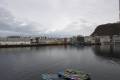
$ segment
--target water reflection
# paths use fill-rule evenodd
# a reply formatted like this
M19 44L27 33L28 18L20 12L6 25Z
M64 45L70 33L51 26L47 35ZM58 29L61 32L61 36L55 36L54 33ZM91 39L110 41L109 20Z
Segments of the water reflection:
M113 64L115 62L120 65L120 45L103 45L101 46L94 46L93 48L94 54L95 52L96 57L100 59L101 57L101 60L108 60L112 62Z

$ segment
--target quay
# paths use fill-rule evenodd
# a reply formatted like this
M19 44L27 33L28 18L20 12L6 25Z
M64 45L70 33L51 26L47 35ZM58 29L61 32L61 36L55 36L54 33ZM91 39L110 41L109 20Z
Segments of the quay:
M6 48L13 47L11 48L18 47L33 47L46 46L53 46L57 45L55 46L63 45L67 45L63 43L61 44L17 44L7 45L9 44L4 45L0 45L0 48Z
M54 38L40 37L8 37L6 38L5 36L4 38L0 38L0 48L4 48L15 47L31 47L46 46L51 46L58 45L56 46L61 45L67 45L68 43L66 38Z

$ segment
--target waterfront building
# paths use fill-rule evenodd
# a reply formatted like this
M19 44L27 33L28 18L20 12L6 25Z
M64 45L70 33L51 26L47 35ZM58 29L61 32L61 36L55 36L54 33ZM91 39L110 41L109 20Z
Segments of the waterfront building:
M30 43L33 44L42 44L46 42L47 38L43 36L39 36L41 37L33 37L30 39Z
M100 43L103 45L110 44L111 42L111 37L109 36L99 36L100 38Z
M75 36L74 35L71 39L71 44L73 44L77 42L77 37Z
M95 37L91 36L85 36L84 38L84 42L87 44L95 44Z
M113 35L112 39L112 43L115 44L120 44L120 35Z
M14 44L12 45L25 44L30 44L30 37L0 37L0 44L3 45L11 45Z
M116 44L114 45L119 44L120 44L120 35L113 35L111 36L101 36L100 39L101 44Z
M99 44L103 45L116 44L120 44L120 35L115 35L111 36L86 36L84 37L85 43L90 44Z
M51 37L53 38L42 36L40 37L32 37L30 40L31 44L67 44L68 43L68 39L66 38L55 38Z
M82 36L77 36L77 40L79 44L83 44L84 42L84 37Z
M84 44L84 37L82 36L72 36L74 37L70 38L70 43L73 44Z

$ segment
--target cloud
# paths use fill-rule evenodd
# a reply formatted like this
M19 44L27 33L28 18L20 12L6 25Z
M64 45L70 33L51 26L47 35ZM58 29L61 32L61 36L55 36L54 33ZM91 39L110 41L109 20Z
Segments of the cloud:
M0 7L0 29L0 33L4 35L14 35L12 34L21 35L45 35L43 34L50 35L90 35L93 31L97 25L105 23L112 22L118 20L118 10L117 12L118 6L118 0L0 0L0 6L2 5L4 7Z
M43 25L32 22L24 22L16 20L16 19L7 9L0 7L0 34L5 35L3 36L10 35L41 35L45 34L43 35L56 36L65 36L80 35L89 35L93 29L94 29L93 24L92 24L88 21L82 18L70 20L68 19L64 19L68 21L67 22L63 22L64 23L58 26L53 28L49 28L44 26ZM60 21L61 23L62 21L62 20ZM56 25L58 24L57 22Z
M10 12L10 11L2 7L0 7L0 34L5 35L5 36L8 35L41 35L39 34L43 35L43 34L47 35L51 35L55 36L59 35L63 36L74 35L79 35L77 34L84 35L88 35L90 32L92 28L92 26L89 22L84 19L81 18L79 19L70 20L69 22L69 19L64 19L68 21L67 22L63 22L64 23L58 26L53 28L49 28L44 26L43 25L32 22L24 22L16 20L16 19ZM62 21L61 19L61 21L59 20L61 23ZM56 23L56 25L58 24L60 23Z
M76 19L71 22L70 23L65 26L67 27L62 28L64 29L58 30L57 30L49 33L52 34L62 36L69 36L80 35L87 36L91 34L94 30L97 25L98 24L93 23L82 18L78 18L80 19Z
M94 29L96 27L95 24L88 22L84 20L84 21L80 19L80 20L73 22L70 24L64 30L67 30L65 31L66 33L70 33L75 35L84 35L85 36L85 35L90 35ZM85 22L84 22L85 21Z
M16 35L14 34L19 35L24 35L22 34L27 35L36 35L42 33L40 32L44 32L45 29L46 28L41 25L33 22L27 22L17 21L15 17L6 9L2 7L0 7L0 33L4 35Z

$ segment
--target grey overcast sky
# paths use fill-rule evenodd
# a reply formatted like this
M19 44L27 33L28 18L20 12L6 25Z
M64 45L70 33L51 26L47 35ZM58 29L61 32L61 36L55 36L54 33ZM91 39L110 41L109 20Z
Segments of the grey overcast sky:
M59 35L90 35L96 27L97 25L101 24L117 22L119 18L119 0L0 0L0 34L5 35L16 35L14 34L21 35L25 34L28 35L46 34Z

